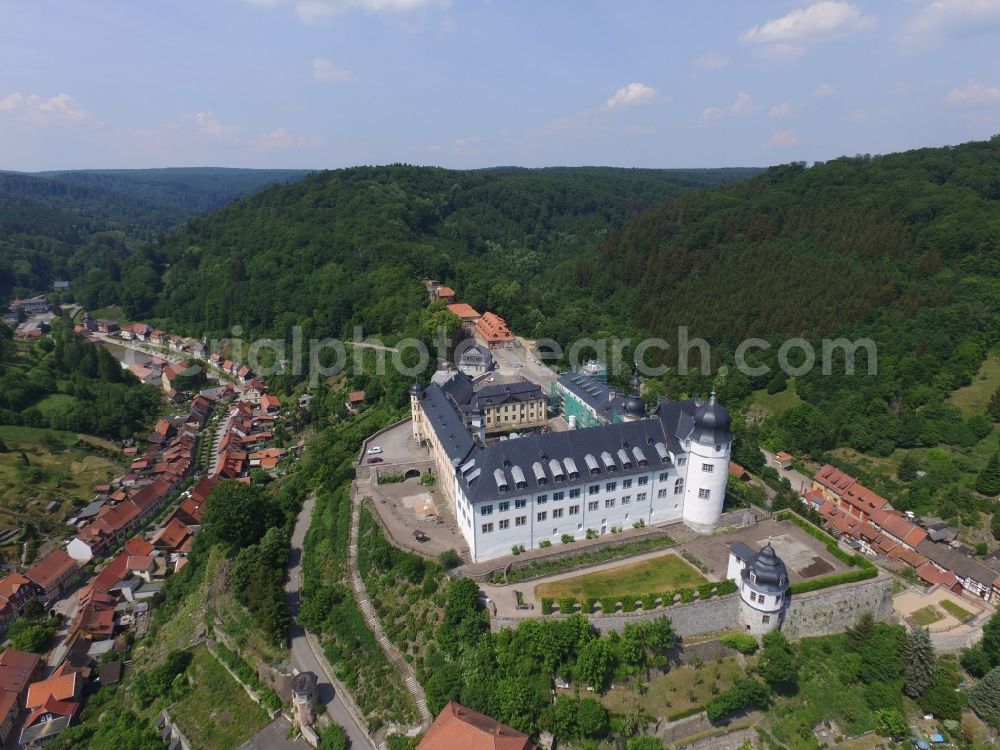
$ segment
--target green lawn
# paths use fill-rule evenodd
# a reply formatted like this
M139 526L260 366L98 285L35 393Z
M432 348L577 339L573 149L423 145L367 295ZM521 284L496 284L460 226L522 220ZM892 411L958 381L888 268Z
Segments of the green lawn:
M75 397L65 393L53 393L47 395L36 403L35 405L47 419L64 413L76 403Z
M550 597L555 599L566 597L581 599L630 594L638 595L665 592L678 588L695 586L708 581L696 569L677 555L670 553L653 559L619 566L608 570L576 576L535 586L535 594L537 598Z
M974 613L963 608L954 602L947 599L943 599L938 603L941 608L960 621L964 622L974 616Z
M193 682L192 692L168 708L171 715L192 745L200 750L233 750L262 729L270 722L264 709L250 699L244 690L203 645L192 650L193 660L188 672Z
M123 309L118 306L111 306L89 311L92 318L97 319L102 319L113 320L122 323L128 320Z
M967 416L983 414L986 406L993 393L1000 385L1000 353L994 351L988 354L979 371L973 378L972 383L955 391L948 400L952 404L958 407Z
M913 612L910 617L915 622L919 625L925 627L930 625L943 619L944 615L933 605L929 605Z

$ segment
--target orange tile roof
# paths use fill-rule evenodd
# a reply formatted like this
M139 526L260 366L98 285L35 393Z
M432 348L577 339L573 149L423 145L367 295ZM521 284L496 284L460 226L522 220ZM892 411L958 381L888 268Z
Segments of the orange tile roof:
M485 715L471 710L452 701L448 703L432 724L418 746L416 750L534 750L535 747L528 736Z
M453 289L447 286L441 286L436 289L436 294L438 298L449 297L454 297L456 293Z
M67 675L52 678L34 683L29 687L26 704L27 709L32 709L43 705L50 697L60 701L71 699L76 696L78 688L78 676L75 672Z
M124 546L124 552L131 556L145 556L150 555L153 551L153 545L140 535L138 535L125 542Z
M23 586L30 586L31 582L29 579L17 572L13 572L0 580L0 597L8 600L16 597Z
M451 312L464 320L476 319L480 318L480 314L476 310L466 303L453 303L447 305L447 309Z
M887 500L855 480L841 495L842 500L861 512L869 515L884 509L892 510Z
M789 461L793 459L792 455L784 451L779 451L775 456L776 459L782 462Z
M513 337L504 319L491 312L485 312L476 324L476 329L488 343L493 343L512 340Z

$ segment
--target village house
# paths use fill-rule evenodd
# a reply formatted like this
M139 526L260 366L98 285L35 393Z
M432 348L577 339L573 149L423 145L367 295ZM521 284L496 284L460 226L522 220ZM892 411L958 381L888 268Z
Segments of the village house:
M77 562L61 549L51 551L26 571L25 575L36 587L36 593L41 600L46 603L55 599L65 590L67 584L76 574L78 570Z
M280 408L280 400L276 395L266 393L262 395L259 404L260 408L266 413L272 413L277 412ZM364 396L364 391L359 392L363 402Z
M51 307L46 296L44 294L26 299L14 299L10 306L11 311L16 312L20 311L27 315L36 315L46 313L50 311Z
M466 303L454 303L447 305L447 309L461 319L464 324L474 325L479 320L481 316L476 310Z
M0 746L5 746L26 698L28 687L38 674L41 660L37 654L10 649L6 649L0 655Z
M774 467L779 470L787 470L791 468L793 459L792 455L784 451L780 451L774 455L773 463Z
M17 617L27 604L35 596L32 582L20 573L13 572L0 580L0 631L5 631L10 622Z
M120 337L125 340L134 340L145 341L154 330L145 323L133 322L122 327L119 333Z
M437 287L434 292L436 299L450 303L454 302L456 294L455 290L447 286L442 285Z
M36 748L42 746L70 725L81 708L80 697L82 690L82 680L76 672L66 674L49 678L32 684L29 688L25 706L29 713L23 724L20 739L21 744L26 748Z
M349 392L345 405L350 412L355 413L364 405L366 394L363 390Z
M491 312L485 312L476 323L476 331L489 348L512 348L514 344L514 338L504 319Z
M467 708L451 700L436 718L418 745L416 750L535 750L535 746L528 736L485 715Z
M106 319L96 319L94 323L98 332L106 334L112 334L117 333L120 329L119 323L117 321Z

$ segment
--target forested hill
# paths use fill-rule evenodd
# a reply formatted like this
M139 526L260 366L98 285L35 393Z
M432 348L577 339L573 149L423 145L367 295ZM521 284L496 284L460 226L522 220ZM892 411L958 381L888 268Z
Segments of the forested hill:
M319 172L296 184L269 189L193 222L169 237L152 262L165 269L159 304L133 314L153 314L189 332L222 331L236 323L251 331L281 333L298 324L314 335L342 335L358 323L371 333L399 333L424 304L423 275L452 282L467 302L507 315L518 329L530 333L552 316L573 316L576 302L588 311L588 325L621 320L616 309L592 299L591 290L574 288L572 270L582 257L593 259L604 234L643 211L691 190L728 183L754 174L757 170L643 170L596 168L530 170L513 168L468 171L394 166Z
M204 212L220 208L235 199L271 184L300 180L307 172L299 170L181 169L71 171L33 174L0 171L0 300L10 296L46 290L56 278L82 282L89 270L107 271L104 276L114 276L118 272L108 264L126 262L130 254L130 246L156 240L158 234Z

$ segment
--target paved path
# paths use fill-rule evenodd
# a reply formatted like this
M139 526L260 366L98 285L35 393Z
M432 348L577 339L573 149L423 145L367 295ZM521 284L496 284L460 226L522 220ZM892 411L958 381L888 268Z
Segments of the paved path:
M319 691L330 718L342 726L350 739L353 750L375 750L376 746L368 733L360 713L346 689L334 676L316 639L299 624L297 618L302 577L303 543L311 521L315 498L311 496L305 500L293 531L289 561L289 573L286 585L286 595L293 619L290 629L290 653L293 666L300 671L313 671L320 679ZM328 682L322 683L324 676Z
M386 636L366 590L358 569L357 559L358 555L358 537L361 503L361 498L357 492L357 488L352 488L352 502L348 562L348 569L356 599L366 623L389 660L395 667L418 709L422 729L427 730L433 719L428 708L425 694L412 668Z
M788 478L794 491L802 493L809 489L812 484L812 479L802 474L794 468L786 470L778 470L779 475ZM768 466L774 467L774 460L775 454L761 447L761 451L764 455Z

